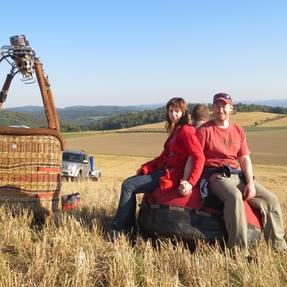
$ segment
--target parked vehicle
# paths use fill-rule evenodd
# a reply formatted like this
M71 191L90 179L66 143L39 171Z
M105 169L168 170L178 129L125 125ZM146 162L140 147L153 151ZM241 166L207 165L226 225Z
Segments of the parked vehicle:
M101 176L101 172L94 167L94 157L89 155L84 151L80 150L81 151L65 150L63 153L62 172L62 176L67 179L76 180L81 180L90 178L94 180L98 180Z

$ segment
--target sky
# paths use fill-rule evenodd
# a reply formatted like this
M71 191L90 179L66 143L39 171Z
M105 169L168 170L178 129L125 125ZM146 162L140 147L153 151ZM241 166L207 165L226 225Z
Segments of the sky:
M134 105L166 103L171 97L182 97L191 103L204 103L211 102L212 96L218 92L228 92L235 101L278 99L287 99L287 1L243 0L231 1L156 0L112 1L108 0L54 1L22 1L14 0L1 2L0 11L0 46L9 45L10 36L24 34L39 57L49 78L56 106L61 107L80 105ZM17 75L13 81L4 107L35 105L42 105L39 89L36 84L32 85L24 84ZM2 62L0 66L1 86L5 76L10 70L8 64Z

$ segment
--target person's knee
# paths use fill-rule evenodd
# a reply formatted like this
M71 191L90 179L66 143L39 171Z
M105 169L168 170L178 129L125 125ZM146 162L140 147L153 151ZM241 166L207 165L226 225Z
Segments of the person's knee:
M267 203L269 206L271 210L275 210L279 208L277 207L280 207L280 205L278 197L274 194L270 192L270 193L267 199Z
M125 179L122 183L122 185L121 188L122 192L126 192L131 193L134 191L134 187L130 179L131 178L129 178Z
M280 208L280 203L278 198L274 193L270 192L266 193L265 193L264 197L262 197L261 204L261 208L265 210L270 212L271 211L279 210Z

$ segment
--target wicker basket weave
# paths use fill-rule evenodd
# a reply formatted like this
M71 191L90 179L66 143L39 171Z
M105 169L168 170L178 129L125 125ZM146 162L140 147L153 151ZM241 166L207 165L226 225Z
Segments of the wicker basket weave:
M21 134L21 129L15 128L14 133L18 133L17 135L13 134L1 134L1 127L0 129L0 203L15 204L19 204L26 208L31 208L36 214L55 212L59 207L59 196L61 185L62 144L61 139L53 135L44 135L45 129L37 129L38 133L44 133L32 135ZM33 133L33 129L29 129L29 133ZM13 128L10 128L10 133L13 133Z

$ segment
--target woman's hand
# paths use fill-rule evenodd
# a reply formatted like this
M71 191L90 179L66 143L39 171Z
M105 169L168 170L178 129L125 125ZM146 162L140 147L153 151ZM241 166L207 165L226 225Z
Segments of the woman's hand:
M181 195L184 196L190 195L192 192L192 185L186 180L181 180L178 190Z

